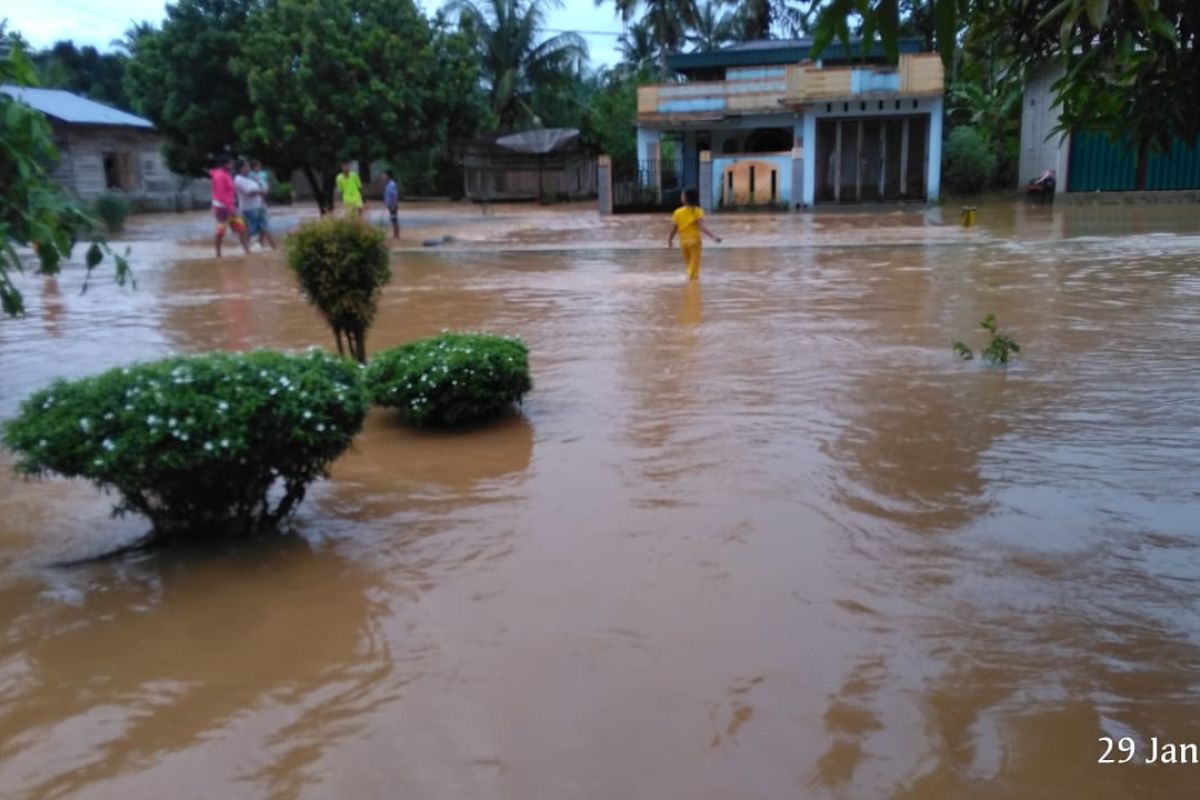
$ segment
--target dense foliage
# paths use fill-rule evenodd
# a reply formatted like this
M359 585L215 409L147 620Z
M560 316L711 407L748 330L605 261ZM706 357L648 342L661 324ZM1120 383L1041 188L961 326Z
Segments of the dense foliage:
M23 314L23 297L11 279L12 273L23 271L26 265L18 247L31 247L35 253L38 274L57 275L63 261L69 258L78 239L92 231L95 222L50 179L48 170L58 159L51 129L44 115L0 92L0 307L7 316ZM10 43L7 55L0 54L0 84L30 85L35 79L32 66L19 43ZM101 262L108 250L103 242L95 241L87 249L86 266L89 272ZM129 278L129 269L124 257L114 255L118 283L123 285ZM0 41L5 41L4 28L0 23Z
M519 340L484 334L447 332L436 337L380 352L371 361L367 370L367 386L374 403L396 409L408 422L423 426L451 426L488 417L522 398L532 387L528 366L528 350Z
M17 472L37 476L49 473L84 478L119 495L116 513L135 512L150 519L155 537L171 538L188 535L239 534L270 527L287 517L304 497L307 485L324 474L331 461L344 451L360 428L369 405L355 364L317 351L298 356L260 351L246 354L219 353L170 359L111 370L95 377L57 383L28 397L4 430L4 444L17 453ZM282 496L272 503L271 489L282 483Z
M148 117L165 137L164 155L170 168L184 175L202 175L211 165L214 156L233 147L236 121L252 107L245 80L234 74L233 65L243 49L245 29L253 9L261 5L257 0L181 0L166 6L166 19L159 30L140 30L125 44L133 56L126 70L126 88L138 112Z
M427 146L440 129L448 134L456 116L473 113L469 107L476 76L468 51L436 34L412 0L275 0L252 13L241 36L236 71L248 87L249 101L236 127L247 146L273 164L288 164L303 171L313 187L320 207L327 211L333 207L334 181L340 161L392 154Z
M561 5L561 0L454 0L449 7L457 16L462 30L476 46L489 108L500 131L517 130L530 125L536 127L544 123L535 112L532 103L535 90L561 92L567 88L588 57L586 43L577 33L561 33L543 38L542 32L547 14L552 5Z
M952 130L945 144L943 156L943 181L948 191L955 194L973 194L982 191L988 184L995 170L995 156L985 138L978 129L970 126L962 126Z
M97 217L102 222L109 233L114 233L122 231L130 210L130 201L123 193L110 191L98 196L93 203L94 210Z
M296 274L302 291L310 303L316 307L334 331L339 353L347 352L361 363L366 362L365 335L375 316L379 295L391 276L385 234L379 229L357 220L327 217L319 221L305 224L287 238L286 249L288 263Z

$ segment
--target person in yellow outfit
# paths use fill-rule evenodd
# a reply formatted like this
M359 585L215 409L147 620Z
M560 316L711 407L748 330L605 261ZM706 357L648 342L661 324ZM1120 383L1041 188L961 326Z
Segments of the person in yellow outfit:
M344 209L347 217L356 218L362 218L364 206L361 180L357 172L352 172L350 162L342 162L342 172L336 177L335 186L341 196Z
M667 244L668 248L673 246L675 235L679 235L681 249L687 268L688 280L699 280L701 253L701 233L719 243L723 240L711 231L703 221L704 211L699 207L698 191L694 188L686 188L683 193L683 205L672 213L672 227Z

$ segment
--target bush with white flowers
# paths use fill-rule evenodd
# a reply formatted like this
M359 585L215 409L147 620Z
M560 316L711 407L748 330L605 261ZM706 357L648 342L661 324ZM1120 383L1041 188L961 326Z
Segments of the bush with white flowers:
M115 513L134 512L149 518L155 538L246 533L275 526L293 511L310 483L325 474L329 464L347 448L362 425L369 403L357 364L316 350L296 355L264 351L241 354L215 353L139 364L78 380L57 382L25 399L17 416L4 426L3 443L17 454L16 471L26 475L55 474L88 479L105 491L114 490L120 498Z
M476 333L446 332L436 337L411 343L376 354L369 363L366 375L368 389L375 403L395 409L411 424L445 427L485 418L520 400L532 387L528 365L528 349L519 339Z

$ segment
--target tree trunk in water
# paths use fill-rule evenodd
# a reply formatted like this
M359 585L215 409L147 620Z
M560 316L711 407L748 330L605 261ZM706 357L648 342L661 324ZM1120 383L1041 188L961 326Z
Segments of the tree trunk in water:
M1140 191L1145 191L1147 182L1148 162L1150 151L1150 143L1148 140L1140 143L1137 152L1137 159L1135 183L1135 190Z
M318 173L311 167L306 164L303 168L303 172L311 187L320 212L322 216L333 211L333 198L335 174L324 172Z

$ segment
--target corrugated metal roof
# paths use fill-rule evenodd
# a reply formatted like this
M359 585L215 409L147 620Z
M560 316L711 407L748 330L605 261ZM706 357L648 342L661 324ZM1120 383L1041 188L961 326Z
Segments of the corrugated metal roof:
M152 129L154 124L147 120L64 90L45 89L5 85L0 87L0 91L25 103L50 117L72 124L123 126Z

